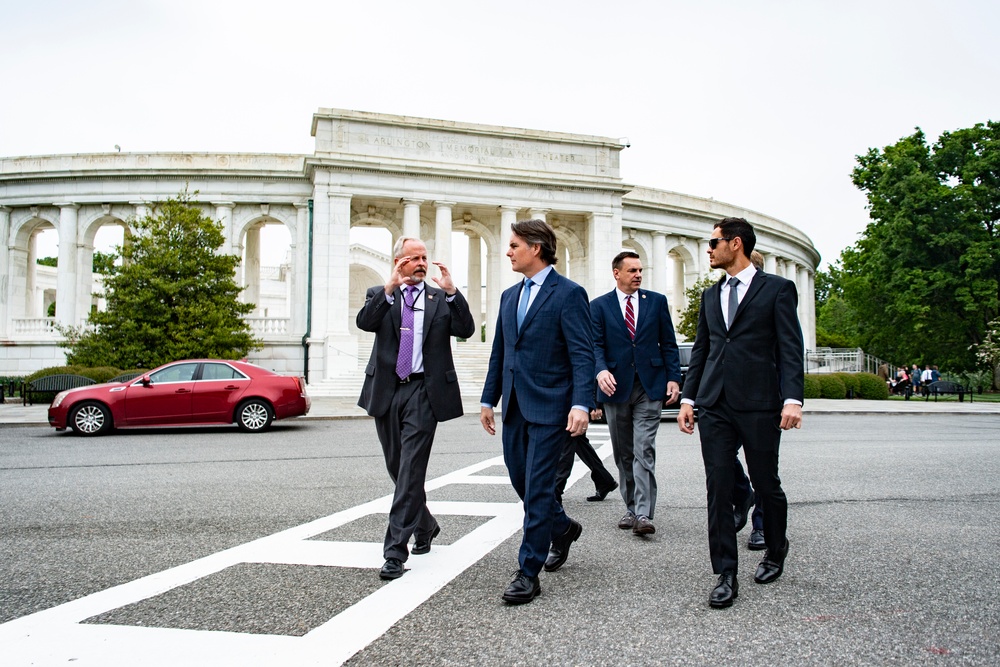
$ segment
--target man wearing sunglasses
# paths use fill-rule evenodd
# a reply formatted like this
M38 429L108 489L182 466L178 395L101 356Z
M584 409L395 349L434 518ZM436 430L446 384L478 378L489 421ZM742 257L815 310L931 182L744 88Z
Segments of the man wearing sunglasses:
M355 320L359 329L377 334L358 405L373 416L389 474L395 486L384 543L384 564L380 572L380 579L391 580L403 575L410 537L415 536L412 554L427 554L440 528L426 506L425 479L432 443L438 423L463 415L462 401L451 349L450 336L468 338L475 333L476 325L466 300L456 288L448 268L439 262L434 262L442 276L433 280L440 289L425 283L428 262L426 246L420 239L401 237L394 246L394 266L386 285L368 288L365 303Z
M797 313L797 293L793 281L757 271L749 259L756 243L754 229L744 218L726 218L716 224L709 242L710 266L726 271L719 283L703 291L696 335L678 417L679 430L690 435L694 430L693 405L699 406L699 428L707 481L709 546L713 571L720 577L708 600L712 608L729 607L738 594L736 525L733 516L734 458L742 442L751 483L760 497L765 517L764 536L767 550L753 577L757 584L772 583L781 576L790 545L786 539L787 503L778 474L778 453L781 430L801 427L803 394L803 340Z

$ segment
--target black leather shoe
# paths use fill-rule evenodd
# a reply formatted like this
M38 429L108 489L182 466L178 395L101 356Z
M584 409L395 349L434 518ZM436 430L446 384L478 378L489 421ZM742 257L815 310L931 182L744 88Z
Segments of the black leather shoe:
M431 549L431 543L441 532L440 526L437 526L426 541L415 541L413 548L411 550L411 554L416 555L422 555L428 553Z
M771 554L769 549L764 558L759 564L754 577L755 582L759 584L766 584L774 581L781 576L783 569L783 563L787 555L789 547L787 538L784 547L778 554Z
M737 504L734 508L734 514L736 533L740 532L747 522L749 512L753 504L753 494L751 493L743 503Z
M738 597L738 583L735 572L728 571L721 574L715 588L711 591L709 601L710 607L715 608L725 608L731 606L735 598Z
M529 603L541 593L539 578L537 576L531 577L518 570L515 574L513 579L502 595L502 599L508 603L513 605Z
M566 561L571 544L579 538L582 533L582 525L572 519L569 519L570 524L566 531L561 535L553 540L546 560L543 567L546 572L553 572L559 569Z
M618 488L618 483L614 482L612 486L607 487L603 489L598 489L595 494L587 497L587 501L594 502L598 501L602 501L613 491Z
M747 545L748 549L757 551L766 549L766 547L763 529L754 529L751 533Z
M382 567L379 575L381 579L388 580L397 579L403 575L405 571L401 560L394 558L387 559Z

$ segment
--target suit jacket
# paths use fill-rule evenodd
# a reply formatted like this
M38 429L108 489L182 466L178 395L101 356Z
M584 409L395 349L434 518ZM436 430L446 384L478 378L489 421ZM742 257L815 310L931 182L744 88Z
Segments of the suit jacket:
M681 378L678 348L666 297L658 293L638 289L634 296L638 302L635 340L631 339L619 304L617 290L594 299L591 305L595 354L595 376L606 370L614 376L617 388L610 397L598 388L598 402L619 403L628 401L632 393L634 380L637 375L649 400L661 400L665 398L668 381L680 382Z
M696 405L709 407L715 404L724 388L726 400L734 410L780 411L785 399L803 400L803 339L797 313L797 294L795 284L787 279L758 271L752 280L745 295L732 319L732 326L727 331L721 308L721 289L728 276L703 292L696 336L682 396L694 400Z
M451 303L446 302L447 293L425 282L425 303L423 325L423 361L426 391L434 418L438 421L449 420L463 415L461 395L453 360L450 336L469 338L475 333L476 325L465 298L459 291ZM356 318L357 326L364 331L375 332L376 338L358 404L374 417L381 417L386 414L397 386L396 365L400 341L401 311L403 300L402 290L398 288L393 292L394 302L391 306L386 299L383 285L368 288L365 303Z
M592 407L594 403L594 354L590 321L588 297L584 288L552 270L535 297L518 334L516 312L523 282L516 284L502 293L489 367L480 402L494 406L503 398L502 417L507 418L510 396L515 392L520 411L527 422L552 425L565 424L572 405Z

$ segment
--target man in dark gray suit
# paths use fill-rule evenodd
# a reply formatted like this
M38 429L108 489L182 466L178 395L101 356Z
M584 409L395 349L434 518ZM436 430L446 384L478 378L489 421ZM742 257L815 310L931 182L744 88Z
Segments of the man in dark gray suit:
M437 424L463 415L461 396L451 350L450 336L468 338L474 334L476 326L467 302L455 286L447 267L435 261L442 278L433 278L440 290L424 282L428 266L426 246L420 239L403 237L395 243L393 269L387 284L370 288L356 321L359 328L377 334L358 405L373 416L389 474L396 485L384 542L384 563L379 576L387 580L402 577L409 552L406 546L412 534L415 538L412 554L426 554L441 529L427 508L424 486L428 461Z
M789 546L786 536L787 502L778 473L778 454L781 430L801 427L803 395L803 340L797 313L797 293L793 281L757 271L749 259L757 240L752 226L743 218L726 218L716 224L709 242L710 265L727 273L717 284L703 291L696 335L677 420L682 433L694 433L693 405L699 406L699 427L707 484L709 545L713 571L720 577L708 600L712 608L730 607L738 594L736 525L733 514L734 458L742 442L751 483L760 497L765 517L764 535L767 552L755 572L754 582L765 584L775 581L782 573Z

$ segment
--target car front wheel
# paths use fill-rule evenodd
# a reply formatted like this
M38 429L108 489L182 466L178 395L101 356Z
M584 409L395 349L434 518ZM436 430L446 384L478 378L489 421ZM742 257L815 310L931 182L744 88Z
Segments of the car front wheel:
M74 409L70 418L70 424L77 436L95 436L104 434L110 431L112 427L111 413L105 405L95 402L85 402Z
M240 405L237 411L237 423L241 430L248 432L258 432L266 430L270 425L273 419L273 412L270 405L267 402L260 399L252 399Z

